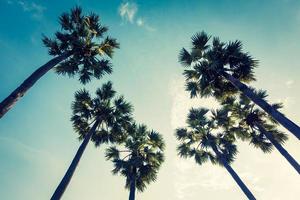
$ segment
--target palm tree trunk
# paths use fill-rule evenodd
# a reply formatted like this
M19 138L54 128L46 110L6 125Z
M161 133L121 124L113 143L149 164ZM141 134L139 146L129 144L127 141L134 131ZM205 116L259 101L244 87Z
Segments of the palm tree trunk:
M67 52L50 60L50 61L43 65L35 71L18 87L8 96L0 103L0 118L2 118L14 105L38 80L56 65L70 56L72 54L69 52Z
M219 74L223 76L224 77L229 81L246 96L259 106L266 112L276 120L293 134L300 140L300 127L286 117L280 112L274 108L264 100L260 98L258 98L252 90L246 85L235 78L231 75L225 72Z
M130 189L129 200L135 200L136 183L135 172L136 174L136 170L135 168L133 169L134 173L133 171L134 174L131 181L130 185Z
M60 183L56 189L54 193L51 198L51 200L57 200L61 199L61 198L71 179L80 160L86 147L90 140L96 129L99 124L99 120L97 120L87 134L84 139L71 163L71 164L68 169Z
M259 124L255 124L257 128L258 128L260 132L264 134L275 147L281 154L281 155L285 157L285 158L294 168L298 173L299 175L300 173L300 166L298 162L287 152L281 144L276 141L274 137L270 132L266 131L264 127Z
M224 158L218 150L216 146L214 145L212 145L213 150L215 153L220 159L223 165L232 177L236 182L241 189L247 197L250 200L257 200L248 188L243 182L236 172L233 169Z

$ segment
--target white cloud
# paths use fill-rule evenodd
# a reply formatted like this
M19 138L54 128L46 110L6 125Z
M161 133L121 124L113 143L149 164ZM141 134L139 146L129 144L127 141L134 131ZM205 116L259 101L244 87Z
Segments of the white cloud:
M288 88L292 88L292 87L294 84L294 80L289 80L285 82L285 84L287 87Z
M137 4L128 2L124 2L120 5L119 10L119 14L122 18L124 20L131 23L134 23L135 16L138 10Z
M199 191L200 190L212 192L221 191L228 191L239 190L238 186L232 178L225 168L219 166L215 166L210 163L207 163L201 166L195 163L194 159L188 159L176 158L174 161L176 168L174 172L175 176L174 187L175 187L176 195L178 199L191 199L196 196ZM240 174L240 177L245 181L249 181L251 186L253 186L255 182L251 179L249 179L249 175L245 176L245 174ZM256 190L256 189L257 188L250 188Z
M7 3L11 5L15 4L16 5L20 6L23 10L25 12L31 13L32 17L35 19L41 19L43 16L43 14L46 9L45 7L38 4L34 2L25 1L19 0L21 1L8 0Z
M144 26L146 30L151 31L155 31L157 30L153 27L149 25L145 24Z
M145 23L144 19L140 18L138 18L136 22L138 26L143 26Z
M142 27L149 31L155 31L156 29L148 24L144 18L142 17L137 17L138 9L138 7L136 3L132 2L123 2L119 7L119 8L118 12L123 21L133 24L137 25L138 27Z
M48 164L50 163L54 165L52 166L56 166L60 167L61 161L59 160L50 153L39 149L34 148L28 145L23 143L16 139L8 137L5 137L1 136L0 139L0 143L2 147L5 147L4 144L10 148L7 150L12 150L21 155L26 159L29 160L36 160L47 157L47 162ZM46 160L42 161L45 162L45 161Z
M146 30L151 31L155 31L156 29L151 26L147 23L145 19L141 18L138 18L136 21L137 26L142 27L144 27Z
M209 162L202 165L201 166L195 163L194 159L184 159L177 157L174 160L175 169L174 174L174 184L176 195L178 199L191 199L196 196L199 190L214 192L221 191L220 194L228 192L236 191L240 190L239 186L224 167L213 165ZM239 167L233 166L232 167L251 191L256 194L264 191L264 189L261 185L261 179L249 172L249 171L244 165Z

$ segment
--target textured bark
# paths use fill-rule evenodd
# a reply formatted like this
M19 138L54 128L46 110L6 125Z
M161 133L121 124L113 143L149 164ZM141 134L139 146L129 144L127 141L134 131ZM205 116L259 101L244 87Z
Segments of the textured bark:
M18 87L8 96L0 103L0 118L2 118L16 103L21 97L23 97L26 92L44 75L56 65L67 58L72 54L70 53L65 53L52 59L48 62L39 68L35 71Z
M255 124L255 125L260 131L260 132L264 134L275 147L280 153L281 155L285 157L285 158L292 166L298 173L299 175L300 173L300 166L298 162L287 152L281 144L277 142L272 134L265 130L266 129L259 124Z
M136 183L135 172L136 174L136 169L133 170L134 174L131 181L130 185L130 189L129 200L135 200Z
M250 99L257 105L260 107L277 121L288 130L293 134L300 140L300 127L286 117L280 112L274 108L264 100L260 98L258 98L255 94L248 86L241 82L240 81L229 74L225 72L221 73L221 75L227 79L229 81L246 96Z
M219 151L216 146L213 145L212 147L214 152L218 156L221 161L223 165L232 177L236 182L241 189L247 197L250 200L257 200L248 188L243 182L236 172L233 169L224 158Z
M96 129L99 124L99 120L97 120L92 127L85 137L76 154L72 161L72 162L64 176L60 183L56 189L52 197L51 196L51 200L57 200L61 199L61 198L71 179L82 156L85 149Z

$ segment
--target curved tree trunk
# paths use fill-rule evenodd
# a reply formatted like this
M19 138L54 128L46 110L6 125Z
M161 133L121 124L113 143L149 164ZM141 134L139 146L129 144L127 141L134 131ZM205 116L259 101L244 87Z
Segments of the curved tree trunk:
M282 114L282 113L275 109L263 99L257 97L253 91L246 85L235 78L231 75L225 72L224 72L220 74L224 77L229 81L246 96L250 99L257 105L260 107L271 116L292 133L300 140L300 127L293 122Z
M265 128L258 124L255 124L256 126L269 140L281 154L281 155L285 157L285 158L292 166L298 173L299 175L300 173L300 166L298 162L287 152L281 144L277 142L272 134L265 130Z
M0 118L2 118L14 105L38 80L56 65L67 58L72 54L68 52L54 58L50 60L50 61L43 65L35 71L18 87L8 96L0 103Z
M136 170L134 167L133 172L134 174L131 181L130 185L130 189L129 200L135 200L136 183L135 172L136 174Z
M94 124L93 126L87 134L84 139L71 163L71 164L68 169L60 183L56 189L54 193L51 198L51 200L57 200L61 199L61 198L71 179L80 160L85 149L96 129L99 123L99 120L97 120Z
M216 146L212 146L213 150L215 153L220 159L223 165L232 177L236 182L241 189L247 197L250 200L257 200L248 188L243 182L236 172L233 169L224 158L218 150Z

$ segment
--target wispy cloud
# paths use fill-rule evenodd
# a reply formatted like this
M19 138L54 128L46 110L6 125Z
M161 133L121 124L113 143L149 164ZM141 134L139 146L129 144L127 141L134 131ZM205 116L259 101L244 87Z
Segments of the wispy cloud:
M48 165L50 162L54 165L56 162L56 166L61 163L61 161L51 155L51 153L38 149L32 147L14 138L8 137L0 136L0 143L2 147L4 147L4 143L9 149L7 150L11 150L21 155L26 159L29 160L38 160L38 159L47 157Z
M140 18L138 18L136 22L138 26L144 26L145 24L145 23L144 19Z
M22 8L23 11L26 12L30 13L33 18L38 20L42 18L45 10L46 10L46 7L43 6L36 3L32 1L28 1L18 0L20 1L13 0L9 0L6 2L10 5L16 5Z
M140 27L144 27L146 30L151 31L155 31L156 29L148 24L145 19L141 18L139 18L136 20L136 24Z
M224 167L220 167L216 165L212 165L211 163L207 163L201 166L197 165L193 159L183 159L178 157L174 159L175 170L174 173L175 180L174 183L177 199L191 199L196 196L199 190L214 192L219 191L226 191L239 190L238 186L226 169ZM243 166L239 166L237 172L242 180L244 181L253 192L258 193L265 191L261 184L261 179L251 173ZM243 171L239 173L238 171ZM234 170L236 170L234 166ZM223 192L219 193L222 194Z
M134 23L135 16L138 10L138 8L136 4L134 3L127 2L123 2L123 4L122 2L119 8L119 14L122 18L124 20L131 23Z
M289 80L285 82L285 84L287 87L288 88L292 88L292 87L294 84L294 80Z
M230 175L226 171L224 168L213 166L209 163L200 166L195 163L193 159L189 159L175 158L175 164L176 168L174 173L176 173L174 185L177 194L176 195L178 199L190 199L195 196L198 191L202 189L203 190L216 191L225 190L229 190L235 187L234 181L230 179Z
M138 26L138 27L142 27L149 31L155 31L156 29L148 24L146 20L143 17L137 16L138 12L139 11L138 6L136 3L127 1L120 4L118 12L123 21L124 22L134 24Z

